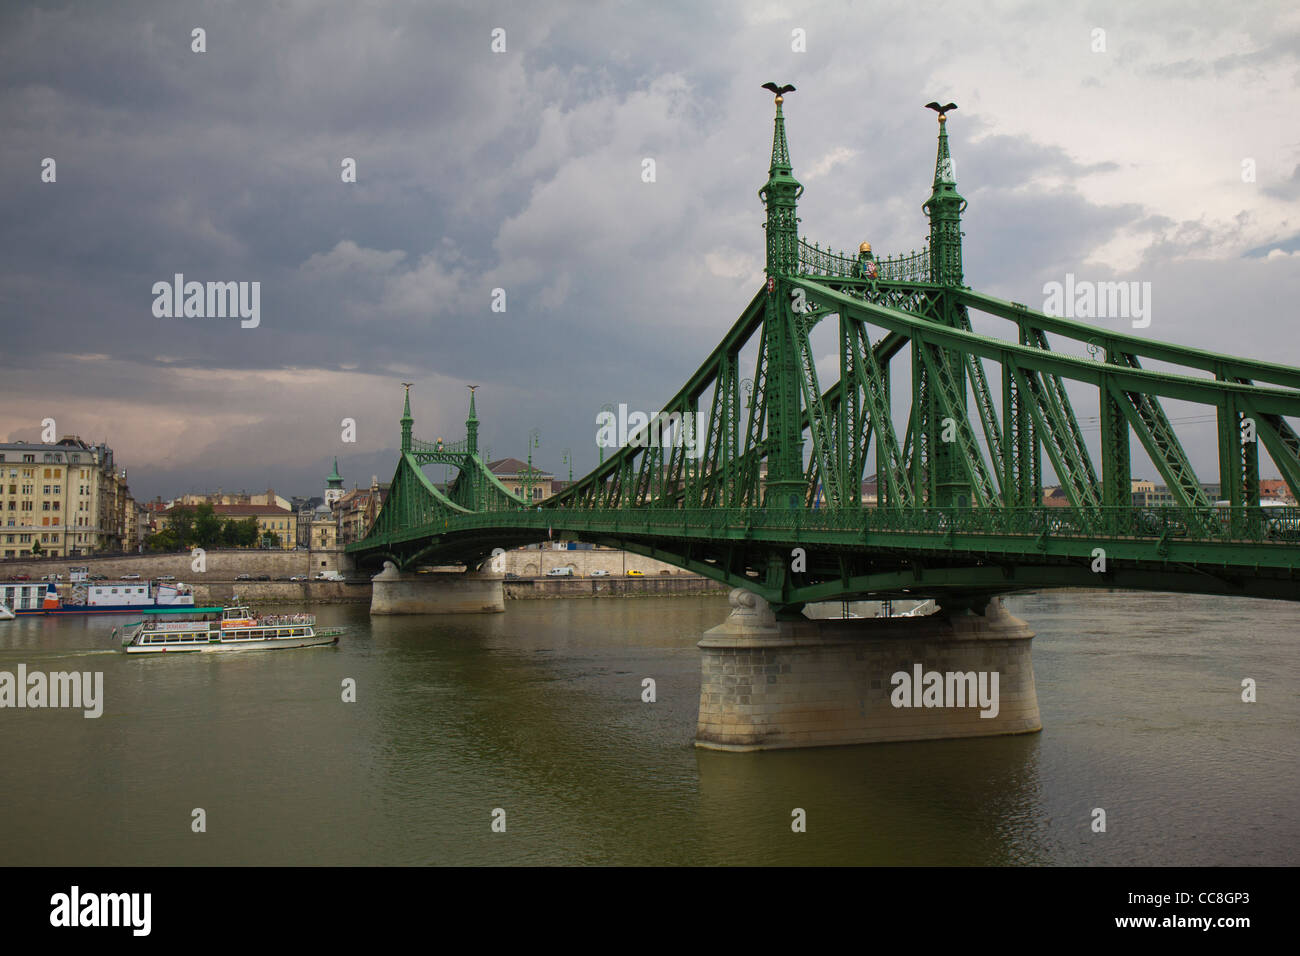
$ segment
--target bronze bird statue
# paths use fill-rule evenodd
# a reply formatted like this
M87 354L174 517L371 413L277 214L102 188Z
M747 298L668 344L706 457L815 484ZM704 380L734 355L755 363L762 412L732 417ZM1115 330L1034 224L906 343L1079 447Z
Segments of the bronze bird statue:
M792 85L788 85L778 86L774 81L763 84L762 88L770 91L779 98L783 97L785 93L795 91L796 88Z
M942 116L947 112L958 108L955 103L950 103L941 106L937 101L933 101L925 105L928 108L934 110Z

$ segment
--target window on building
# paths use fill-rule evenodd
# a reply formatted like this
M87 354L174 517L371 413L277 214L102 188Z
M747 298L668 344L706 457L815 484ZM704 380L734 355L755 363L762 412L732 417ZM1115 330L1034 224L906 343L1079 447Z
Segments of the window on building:
M53 477L57 479L57 478L61 478L61 474L62 468L55 468L54 471Z

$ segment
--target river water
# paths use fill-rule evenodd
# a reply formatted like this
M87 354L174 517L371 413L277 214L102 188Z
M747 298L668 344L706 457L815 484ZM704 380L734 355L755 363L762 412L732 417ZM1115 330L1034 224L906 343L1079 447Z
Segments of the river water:
M725 597L508 602L505 615L370 619L364 606L319 606L319 622L349 628L338 648L198 655L126 655L112 649L111 628L127 618L25 618L0 624L0 670L103 671L105 705L98 720L70 710L0 709L0 864L892 864L1279 865L1300 863L1300 606L1286 603L1153 594L1063 591L1008 597L1007 606L1036 630L1033 653L1044 732L1029 736L738 754L703 751L692 746L698 707L700 634L727 614ZM1258 703L1241 702L1242 678L1257 681ZM807 832L791 832L792 809L806 810ZM641 701L643 677L656 680L657 701ZM1106 810L1106 833L1092 832L1093 808ZM195 808L206 813L206 832L192 832ZM346 678L356 681L356 702L342 701ZM497 809L504 811L505 833L491 829Z

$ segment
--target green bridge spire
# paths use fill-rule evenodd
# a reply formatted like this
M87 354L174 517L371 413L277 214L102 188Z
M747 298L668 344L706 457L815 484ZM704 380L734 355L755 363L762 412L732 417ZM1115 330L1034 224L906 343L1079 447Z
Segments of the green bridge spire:
M402 383L405 389L405 402L403 414L401 420L401 450L403 454L410 452L412 447L412 432L413 420L410 407L409 392L412 383Z
M783 96L778 94L775 99L776 109L771 163L768 182L758 191L766 206L767 216L765 227L767 235L766 271L770 274L795 271L798 259L798 230L797 201L804 188L793 176L782 111Z
M479 422L476 415L475 402L475 392L478 386L468 386L471 393L470 401L469 416L466 422L467 434L467 453L472 456L477 453L477 437Z
M782 109L785 93L795 90L793 86L770 83L763 86L775 94L775 115L772 155L768 181L758 192L766 206L766 268L769 284L764 316L766 359L766 409L769 446L764 506L783 510L801 508L806 496L803 426L801 420L802 397L799 358L794 343L801 316L794 315L791 305L791 287L783 280L799 271L799 247L797 201L804 187L793 177Z
M931 196L922 208L930 220L931 280L946 285L962 286L963 277L960 217L968 202L957 192L954 165L951 157L946 130L946 111L957 107L950 103L938 111L939 129L935 173Z

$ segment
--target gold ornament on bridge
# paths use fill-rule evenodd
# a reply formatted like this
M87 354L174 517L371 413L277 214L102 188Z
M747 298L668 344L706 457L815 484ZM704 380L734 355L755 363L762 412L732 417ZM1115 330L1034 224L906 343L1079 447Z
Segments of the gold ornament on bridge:
M784 93L795 91L795 86L787 84L779 87L774 81L763 84L762 88L770 91L775 94L775 102L778 107L784 102Z

